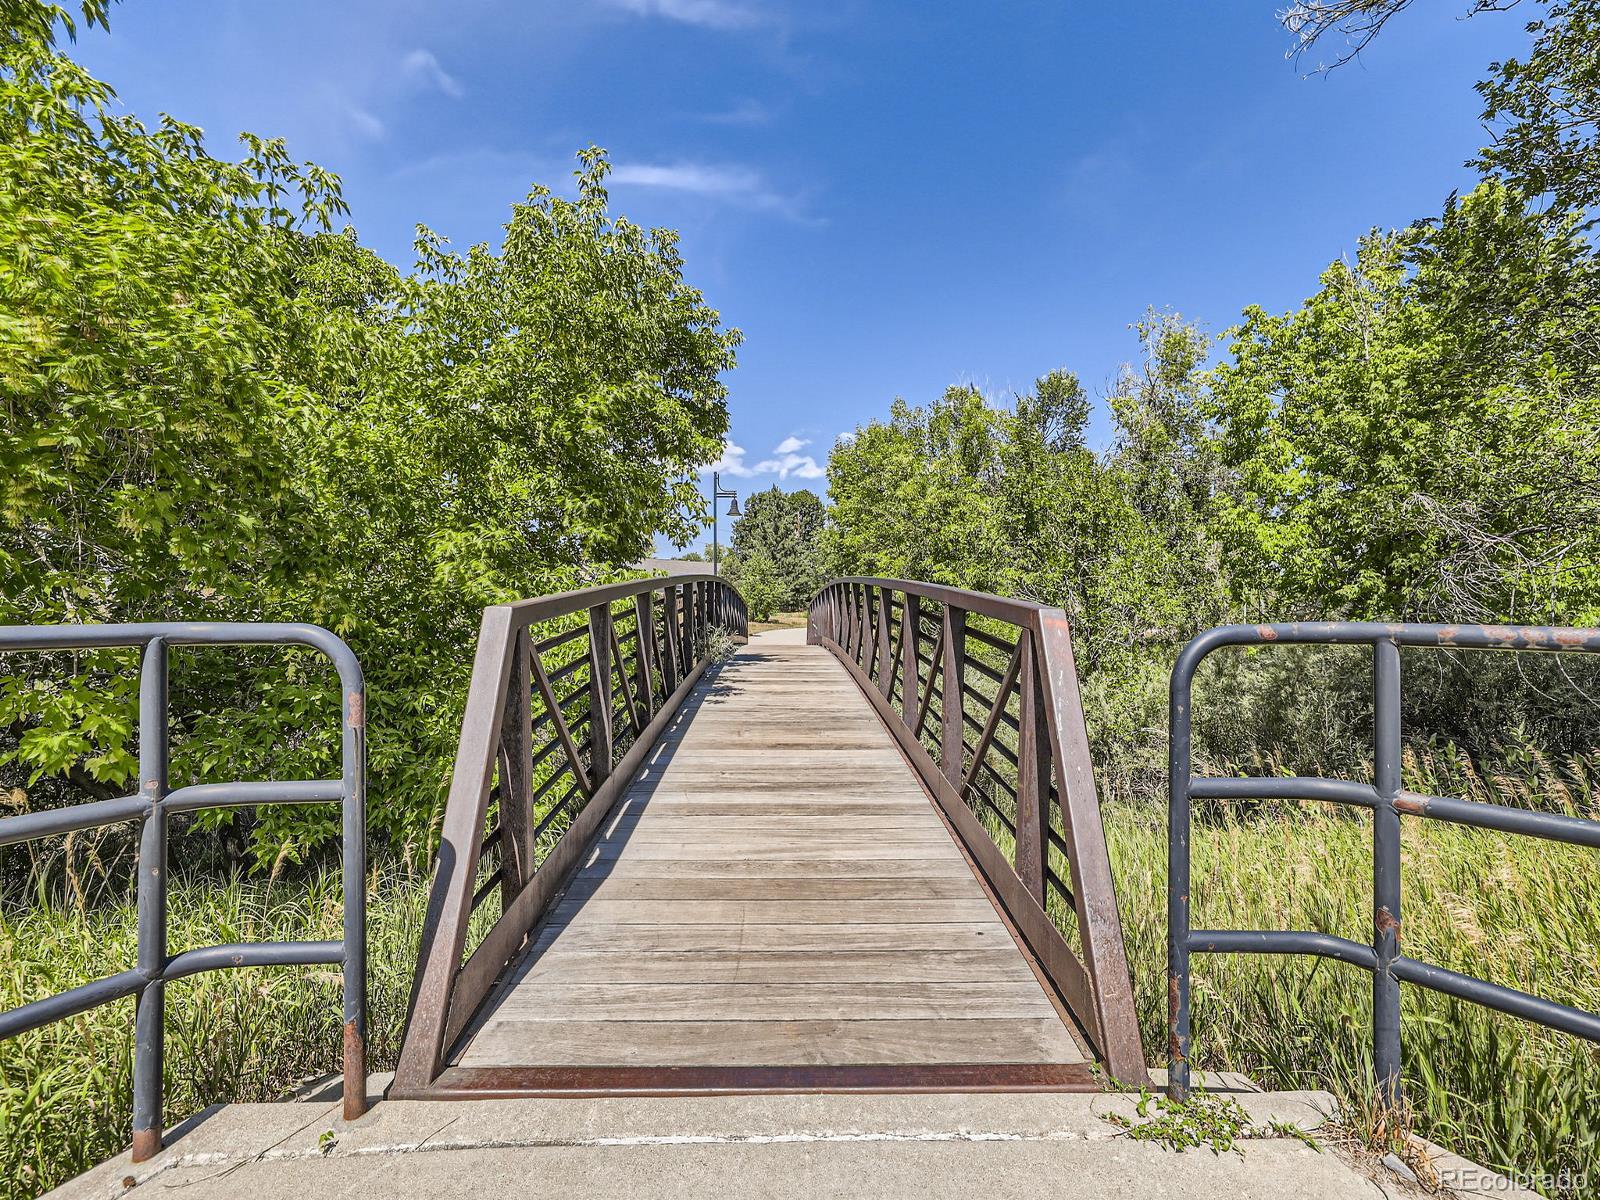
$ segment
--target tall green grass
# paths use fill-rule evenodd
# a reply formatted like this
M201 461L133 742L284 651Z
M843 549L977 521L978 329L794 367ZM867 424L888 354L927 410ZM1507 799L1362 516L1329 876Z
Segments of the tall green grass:
M1404 829L1404 950L1413 957L1600 1012L1600 876L1594 851L1408 819ZM1422 1134L1489 1165L1534 1180L1594 1171L1600 1156L1600 1050L1586 1043L1408 986L1403 990L1406 1082ZM1195 1058L1203 1068L1245 1071L1271 1087L1324 1087L1359 1103L1370 1080L1370 982L1366 973L1340 964L1288 958L1195 956ZM339 976L325 967L212 972L169 986L167 1119L174 1122L212 1102L280 1098L303 1078L337 1069L340 1033ZM1193 896L1197 926L1320 930L1363 941L1370 937L1370 823L1365 816L1307 807L1266 806L1201 813L1193 833ZM131 1124L131 1002L125 1001L0 1044L0 1200L30 1198L125 1147ZM80 902L71 888L0 904L0 1007L9 1007L120 969L134 960L136 937L131 897L115 894ZM341 910L338 876L331 873L292 880L177 880L170 896L173 949L221 942L338 937ZM1165 1043L1165 929L1166 835L1163 805L1115 799L1104 810L1147 1055L1159 1063ZM386 869L374 875L370 892L371 1046L374 1070L394 1062L425 905L426 881L420 876ZM1482 780L1459 756L1423 751L1407 758L1409 787L1596 815L1596 763L1528 764L1515 773ZM1272 773L1280 763L1253 763L1251 773ZM1554 1186L1551 1195L1578 1196L1577 1188Z
M1600 873L1593 850L1409 819L1403 829L1403 951L1410 956L1592 1011L1600 1011ZM1403 985L1404 1082L1422 1134L1470 1158L1545 1186L1551 1195L1580 1195L1571 1181L1600 1165L1600 1047L1422 989ZM1325 1087L1358 1107L1371 1085L1370 975L1331 961L1232 955L1195 955L1193 961L1194 1061L1203 1068L1244 1071L1269 1088ZM1196 822L1192 843L1192 900L1195 927L1315 930L1370 942L1371 820L1323 809L1269 810L1243 815L1220 813ZM1108 805L1106 824L1145 1045L1154 1062L1166 1040L1165 935L1166 815L1146 805Z
M338 1069L342 1035L340 974L333 967L242 969L210 972L172 983L167 988L166 1120L174 1123L212 1103L280 1099L303 1079ZM0 1200L27 1200L125 1148L131 1138L132 1000L124 1000L0 1043ZM55 898L42 894L0 905L0 1008L8 1008L124 969L136 960L136 921L130 896L116 895L85 904ZM170 891L169 943L173 951L217 943L339 938L343 897L337 870L300 879L176 879ZM426 902L426 880L420 876L382 871L373 876L369 904L369 1020L371 1069L393 1066Z

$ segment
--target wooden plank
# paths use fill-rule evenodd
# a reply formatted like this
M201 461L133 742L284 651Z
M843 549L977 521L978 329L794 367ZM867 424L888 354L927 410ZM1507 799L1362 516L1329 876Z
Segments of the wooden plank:
M640 925L664 927L698 925L788 925L800 923L892 924L982 922L993 918L993 909L985 896L964 899L886 900L859 901L819 900L724 900L718 899L656 900L644 905L625 899L569 899L557 904L550 919L555 923L581 921L602 925Z
M761 813L738 815L695 815L693 811L662 814L649 810L624 822L613 836L630 842L649 841L693 842L764 840L794 838L826 845L840 839L928 840L938 844L933 835L939 831L927 829L920 820L924 813L918 809L908 810L920 819L916 823L890 815L786 815Z
M871 845L840 845L794 837L764 843L753 839L746 841L727 840L695 845L644 843L623 845L609 844L596 847L592 861L607 861L627 858L672 861L725 860L743 857L759 861L786 861L811 860L829 863L886 859L924 859L940 843L922 834L902 840L877 842Z
M1008 932L997 920L988 922L877 924L836 923L830 924L704 925L672 926L631 925L605 926L580 923L542 927L531 945L534 954L550 946L631 954L653 950L772 950L824 952L839 950L897 951L902 950L985 949L1013 945Z
M1028 1019L840 1021L604 1021L496 1022L482 1029L458 1060L459 1066L578 1065L782 1065L786 1064L1078 1062L1084 1057L1055 1015Z
M915 857L903 858L776 858L756 860L748 858L658 859L631 856L623 859L601 859L595 856L579 877L602 874L615 878L665 877L682 878L741 878L766 879L798 877L855 875L878 878L921 877L938 875L971 879L970 867L959 856L935 860Z
M509 992L493 1013L495 1022L567 1022L578 1016L585 1022L768 1021L828 1020L851 1021L1028 1019L1055 1018L1054 1008L1033 981L960 983L863 981L845 984L749 983L568 983L536 978Z
M694 899L782 901L811 900L849 900L898 901L985 898L980 886L968 876L879 878L855 876L820 876L812 874L789 878L627 877L587 872L574 879L563 895L570 900L596 897L629 902Z
M802 800L741 798L729 799L720 793L697 797L692 793L657 793L645 799L650 816L663 819L706 817L730 818L758 816L824 818L830 821L850 817L880 817L888 814L919 813L927 807L924 797L893 796L874 799L852 796L834 797L830 796L810 797Z
M800 951L715 950L711 951L650 951L633 954L551 949L523 961L507 983L552 979L564 983L672 983L688 981L737 983L766 982L792 983L943 982L1034 982L1034 977L1013 946L981 950L830 951L823 954Z

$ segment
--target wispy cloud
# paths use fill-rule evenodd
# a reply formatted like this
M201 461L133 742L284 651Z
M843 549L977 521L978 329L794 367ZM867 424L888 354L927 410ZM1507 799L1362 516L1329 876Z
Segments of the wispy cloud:
M464 97L464 89L457 79L446 71L433 53L419 47L405 55L401 63L401 69L407 79L432 87L455 100Z
M661 18L713 29L734 30L750 28L766 23L768 15L758 8L731 0L610 0L613 6L636 15Z
M747 99L730 108L716 112L702 114L699 119L706 123L717 125L750 127L764 125L770 122L773 114L767 106L754 99Z
M725 441L721 457L708 468L722 474L739 477L749 477L756 472L744 463L745 449L730 441Z
M615 165L610 180L617 185L633 185L681 192L711 198L756 211L772 212L799 221L807 220L798 197L784 194L772 187L761 172L748 166L682 162L666 164L624 163Z
M347 105L345 111L345 117L351 129L362 137L375 141L383 138L387 131L383 121L365 108L354 105Z
M752 471L758 474L776 474L780 480L786 480L792 475L801 479L816 479L825 476L825 469L819 465L811 455L802 455L797 452L810 444L809 440L790 435L784 439L774 448L773 457L756 463Z

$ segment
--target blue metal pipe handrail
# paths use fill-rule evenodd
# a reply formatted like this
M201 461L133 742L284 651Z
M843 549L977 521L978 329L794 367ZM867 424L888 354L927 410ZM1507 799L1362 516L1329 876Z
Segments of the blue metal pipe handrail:
M130 821L141 822L137 880L138 952L135 968L0 1013L0 1038L10 1037L129 996L136 996L132 1157L137 1163L159 1151L163 1138L164 987L169 981L211 970L247 966L338 964L343 974L343 1088L345 1117L351 1119L366 1111L366 1041L365 686L359 660L342 640L328 630L310 624L209 622L0 627L0 652L141 648L139 725L139 791L133 795L0 819L0 845ZM341 940L213 946L167 953L167 828L171 813L259 804L339 802L343 811L343 927ZM341 777L337 780L260 781L207 784L168 789L168 665L171 646L302 645L318 651L333 663L341 683Z
M1300 954L1327 957L1361 967L1373 974L1373 1064L1382 1099L1392 1105L1400 1099L1400 982L1422 986L1600 1043L1600 1016L1401 955L1401 817L1405 814L1600 849L1600 821L1457 798L1425 796L1401 788L1400 646L1600 653L1600 630L1553 627L1354 622L1314 623L1222 626L1205 631L1183 647L1173 671L1170 690L1168 947L1169 961L1169 1095L1184 1099L1191 1083L1191 954L1196 953ZM1190 864L1191 801L1196 798L1311 800L1365 807L1374 813L1372 945L1317 932L1191 929ZM1276 644L1370 645L1374 656L1374 778L1372 784L1319 778L1217 778L1192 775L1192 684L1201 661L1222 646Z

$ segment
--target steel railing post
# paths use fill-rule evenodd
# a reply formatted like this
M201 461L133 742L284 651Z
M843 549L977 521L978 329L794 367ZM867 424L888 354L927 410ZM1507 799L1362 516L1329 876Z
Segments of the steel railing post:
M1192 642L1175 664L1169 695L1169 824L1167 917L1168 931L1168 1097L1178 1100L1187 1099L1190 1088L1191 1013L1190 1008L1190 852L1192 748L1191 705L1192 676L1200 654L1191 653Z
M163 1134L164 1014L164 984L162 977L166 961L167 828L163 801L168 789L168 649L165 640L157 636L145 644L141 665L139 713L139 767L141 795L149 806L141 827L137 883L137 967L146 980L136 1000L134 1062L132 1159L137 1162L148 1160L161 1149Z
M1393 973L1393 963L1398 956L1401 924L1401 820L1396 804L1401 788L1400 656L1397 642L1386 638L1374 642L1374 783L1378 801L1374 810L1373 887L1375 972L1373 978L1373 1066L1380 1097L1385 1104L1396 1105L1400 1097L1400 983Z
M344 701L341 792L344 846L343 880L344 902L343 925L343 1116L350 1121L367 1111L367 993L365 804L366 800L366 713L364 679L352 655L349 665L341 664Z
M964 694L966 611L946 603L944 613L941 707L942 718L940 768L952 787L962 789L964 774Z
M591 744L590 782L597 789L610 774L613 754L613 729L611 699L611 660L610 656L611 616L609 602L588 609L590 679L589 684L589 720Z

